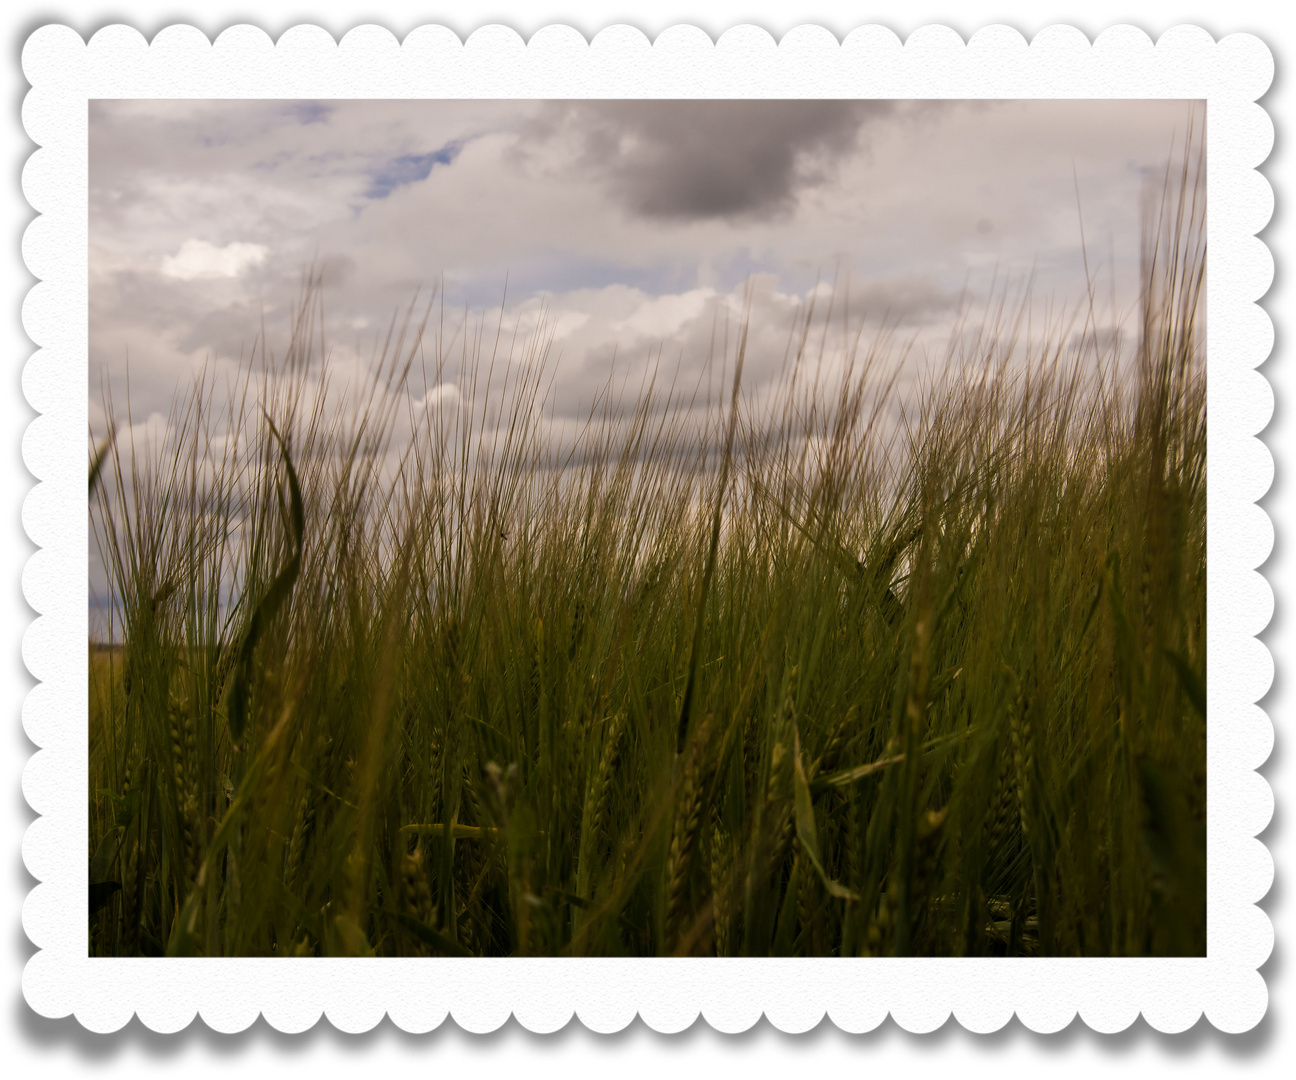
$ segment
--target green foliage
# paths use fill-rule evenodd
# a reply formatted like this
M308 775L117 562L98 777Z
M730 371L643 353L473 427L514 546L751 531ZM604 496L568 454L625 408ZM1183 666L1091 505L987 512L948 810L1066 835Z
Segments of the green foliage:
M626 400L608 388L577 435L557 435L544 407L542 335L496 360L435 338L428 386L445 383L453 361L461 396L400 412L426 327L389 341L372 396L337 409L314 374L321 359L309 292L289 352L220 414L210 381L175 404L168 441L149 450L114 439L96 455L91 514L119 613L114 645L91 657L91 950L97 954L300 955L627 954L1204 955L1205 945L1205 382L1198 305L1205 274L1197 190L1187 183L1151 229L1138 362L1118 372L1088 330L1077 348L1034 342L1025 361L985 342L912 398L896 398L885 351L849 349L837 384L808 374L811 311L774 404L734 392L725 409L700 411L673 387Z

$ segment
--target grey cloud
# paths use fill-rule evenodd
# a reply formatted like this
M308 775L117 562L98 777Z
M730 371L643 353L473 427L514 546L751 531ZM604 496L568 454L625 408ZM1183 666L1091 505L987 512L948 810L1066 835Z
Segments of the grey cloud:
M708 400L714 404L723 400L745 322L748 330L742 383L748 392L756 392L778 378L786 366L789 335L806 311L804 298L779 292L775 274L754 275L750 283L751 307L744 312L740 304L744 290L711 296L700 310L660 335L625 328L583 348L581 362L560 365L554 376L554 415L572 420L586 416L595 396L603 393L611 376L618 387L623 380L628 391L627 406L633 410L637 397L636 388L653 382L658 396L670 393L672 410L703 407ZM824 314L822 307L814 320L816 341L823 326ZM840 342L834 337L828 352L836 353ZM596 333L598 324L587 324Z
M316 268L320 277L321 285L325 287L336 287L345 284L352 276L357 267L356 261L351 256L340 253L334 253L326 256L320 260Z
M248 357L257 342L260 320L258 311L244 303L210 311L193 321L178 342L179 349L186 353L206 351L217 357L227 358ZM275 325L274 330L286 330L286 325ZM282 324L287 321L280 317L275 323ZM267 326L267 333L273 340L274 336Z
M840 302L845 303L851 315L865 317L872 323L881 321L888 325L923 325L932 322L935 318L959 310L962 300L961 292L944 289L928 279L907 277L890 280L868 282L862 286L851 284L844 291Z
M855 149L861 127L868 119L890 110L892 103L848 100L696 100L688 101L623 101L551 102L523 128L519 145L522 154L558 140L575 152L574 168L602 177L612 195L634 214L650 218L694 219L774 216L791 208L800 190L828 180L833 164Z

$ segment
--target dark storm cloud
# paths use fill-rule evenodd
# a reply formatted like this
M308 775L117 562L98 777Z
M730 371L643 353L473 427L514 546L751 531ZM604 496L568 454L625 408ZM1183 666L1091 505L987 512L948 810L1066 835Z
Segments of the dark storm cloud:
M827 181L834 164L856 148L860 129L867 120L893 108L890 102L835 100L705 101L579 101L550 103L523 129L520 150L554 141L570 141L578 168L603 177L611 195L634 213L649 218L696 219L773 216L790 208L802 189Z
M434 151L423 154L405 154L390 159L375 173L370 188L364 192L368 199L385 199L398 187L426 180L435 165L450 165L462 150L463 140L455 140Z

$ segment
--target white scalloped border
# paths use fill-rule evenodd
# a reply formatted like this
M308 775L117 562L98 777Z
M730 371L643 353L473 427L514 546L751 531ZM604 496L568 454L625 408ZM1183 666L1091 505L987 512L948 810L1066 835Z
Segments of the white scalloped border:
M1118 25L1091 42L1074 27L1050 26L1029 43L1010 26L986 27L966 42L949 27L925 26L903 42L887 28L867 25L839 41L823 27L800 26L777 42L757 26L736 27L714 41L694 26L673 26L652 42L631 26L612 26L589 41L571 27L546 26L527 42L503 25L483 28L464 41L446 27L421 27L400 42L380 26L359 26L339 42L318 26L296 26L274 42L256 26L231 27L213 42L192 26L169 26L148 43L134 28L112 25L85 42L67 26L45 26L26 40L22 66L32 87L22 107L25 130L39 146L24 166L23 189L37 216L23 235L22 256L39 283L25 297L23 325L39 348L24 367L23 392L37 413L22 442L27 467L38 480L23 504L23 525L38 550L25 565L22 588L37 616L24 635L23 658L38 683L23 705L26 733L40 748L23 771L23 794L40 817L25 832L22 857L38 883L23 905L23 928L38 950L22 973L26 1001L42 1016L75 1016L89 1030L118 1030L135 1014L154 1031L178 1031L199 1014L213 1030L242 1031L261 1014L281 1032L307 1030L324 1014L341 1031L368 1031L387 1013L405 1031L429 1031L449 1016L470 1031L494 1031L512 1014L532 1032L557 1030L575 1015L595 1032L619 1031L637 1015L659 1032L684 1030L701 1014L718 1031L745 1031L763 1015L784 1032L807 1031L825 1015L846 1032L870 1031L889 1014L909 1032L933 1031L952 1015L971 1032L996 1031L1015 1013L1032 1031L1056 1031L1078 1016L1097 1032L1121 1031L1140 1014L1160 1032L1185 1030L1202 1016L1230 1033L1253 1027L1267 1010L1268 990L1257 970L1273 949L1273 926L1257 904L1273 881L1272 857L1256 837L1272 817L1272 792L1256 770L1270 754L1273 727L1256 704L1272 683L1273 660L1257 638L1273 612L1271 587L1256 570L1273 547L1272 524L1256 503L1272 481L1272 458L1257 437L1273 412L1271 387L1255 370L1273 347L1273 325L1256 302L1273 280L1271 253L1255 236L1270 220L1274 195L1257 169L1273 146L1272 121L1256 103L1273 79L1274 61L1263 41L1241 33L1216 41L1199 27L1177 26L1154 43L1138 28ZM85 916L87 737L85 439L87 419L87 99L95 97L695 97L1170 97L1207 99L1209 243L1208 624L1208 956L1203 959L1144 960L89 960Z

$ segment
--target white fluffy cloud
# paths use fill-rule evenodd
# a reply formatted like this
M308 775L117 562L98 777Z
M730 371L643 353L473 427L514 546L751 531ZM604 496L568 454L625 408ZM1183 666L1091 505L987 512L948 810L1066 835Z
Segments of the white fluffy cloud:
M186 239L176 254L164 257L161 263L161 273L165 276L186 281L202 278L239 277L249 268L264 262L269 250L265 245L239 242L231 242L222 248L198 239Z

